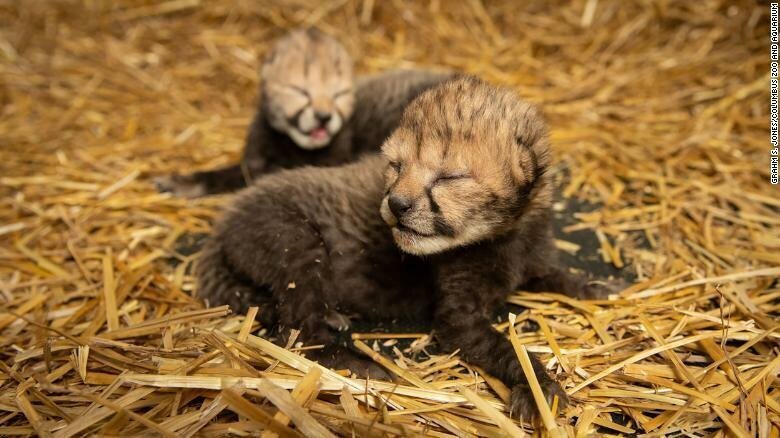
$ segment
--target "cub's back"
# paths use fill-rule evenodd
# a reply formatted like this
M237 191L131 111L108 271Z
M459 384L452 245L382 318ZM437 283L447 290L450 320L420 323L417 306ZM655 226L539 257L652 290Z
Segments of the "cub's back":
M385 158L376 154L372 154L352 163L335 167L319 167L309 166L278 172L261 177L239 195L230 208L232 212L226 216L230 221L255 220L259 217L266 216L269 210L280 209L295 213L324 232L333 229L337 232L350 233L381 225L379 210L384 184L382 172L386 163Z
M420 70L395 70L361 77L357 80L356 101L356 106L350 123L353 131L353 142L356 153L370 152L377 151L383 142L398 125L404 109L417 96L424 91L453 77L455 73Z

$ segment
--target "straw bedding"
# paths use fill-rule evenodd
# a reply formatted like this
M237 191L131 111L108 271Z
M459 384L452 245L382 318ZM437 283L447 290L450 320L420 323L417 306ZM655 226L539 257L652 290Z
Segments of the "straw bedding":
M0 435L153 435L374 436L417 435L446 436L597 435L779 436L778 337L780 201L768 180L768 7L760 2L691 2L592 0L530 3L470 1L201 2L194 0L133 2L8 0L0 2L0 391ZM578 302L552 293L513 293L508 301L520 306L517 317L496 325L511 337L521 359L527 351L539 354L573 399L556 417L548 409L536 424L510 419L503 405L508 392L498 381L435 349L427 333L354 334L354 344L398 376L396 383L357 380L319 366L264 339L252 312L239 316L222 307L206 309L194 298L190 267L198 255L177 250L182 237L206 233L229 196L190 201L157 194L148 180L156 174L220 166L237 158L256 98L258 58L287 27L315 24L346 42L362 73L407 66L450 67L513 86L544 108L551 125L563 196L594 207L577 215L558 237L561 248L577 256L589 251L567 238L569 231L595 236L601 264L615 266L635 279L610 301Z

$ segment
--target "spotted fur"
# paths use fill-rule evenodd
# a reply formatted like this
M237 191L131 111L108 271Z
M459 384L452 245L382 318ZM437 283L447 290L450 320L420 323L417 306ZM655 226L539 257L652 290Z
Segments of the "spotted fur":
M330 314L354 315L369 321L409 318L432 322L439 343L447 350L459 350L464 361L479 366L512 388L512 414L528 418L535 415L535 405L514 351L504 335L492 329L493 318L511 290L519 286L531 290L552 290L583 298L600 292L555 264L550 208L552 188L548 169L550 158L545 124L537 110L508 89L493 86L474 78L463 76L421 94L406 110L398 128L384 144L383 153L341 167L292 169L264 177L240 195L224 218L218 223L198 265L198 294L213 304L229 304L241 312L250 304L260 304L264 323L279 326L281 334L292 328L302 330L300 339L309 344L324 344L325 349L307 353L327 364L374 376L381 371L351 350L336 344ZM533 359L534 370L549 401L558 395L562 407L568 400L560 387L546 372L542 364Z
M314 28L293 31L277 41L263 62L260 106L249 130L241 162L225 168L191 174L166 176L156 180L159 189L188 197L231 191L245 187L248 181L269 172L306 165L332 165L348 162L367 151L374 152L397 125L404 107L422 91L448 78L452 74L413 70L388 72L354 79L353 62L346 50L336 39Z

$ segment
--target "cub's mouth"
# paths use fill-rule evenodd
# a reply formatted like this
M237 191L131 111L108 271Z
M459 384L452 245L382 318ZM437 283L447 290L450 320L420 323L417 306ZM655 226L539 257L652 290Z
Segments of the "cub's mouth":
M388 204L387 198L384 198L380 208L380 214L382 218L391 230L395 240L398 242L404 242L411 244L418 240L437 236L437 232L421 231L412 225L405 223L403 218L399 219L396 215L392 213Z
M396 233L404 234L412 236L421 237L431 237L436 236L436 233L426 233L420 232L414 229L399 222L391 228L395 234Z
M404 252L415 255L427 255L442 252L456 245L459 238L453 229L442 220L429 214L415 215L401 214L399 218L392 210L387 195L380 204L380 215L390 230L394 241L398 248ZM397 204L394 210L399 210Z
M320 126L309 131L307 134L311 139L315 141L319 141L326 140L330 138L331 134L326 127Z
M333 138L343 125L341 119L336 113L320 113L313 111L310 106L301 110L293 116L287 119L287 126L286 131L290 138L301 148L307 150L314 150L323 148L329 145Z
M425 242L431 240L436 236L432 234L421 233L407 226L399 224L396 225L391 227L391 232L394 242L402 251L413 254L417 254L422 253L417 249Z
M327 126L317 126L311 129L306 130L301 128L299 124L291 124L286 132L292 140L301 148L307 150L312 150L321 149L327 147L330 143L337 130L328 128Z

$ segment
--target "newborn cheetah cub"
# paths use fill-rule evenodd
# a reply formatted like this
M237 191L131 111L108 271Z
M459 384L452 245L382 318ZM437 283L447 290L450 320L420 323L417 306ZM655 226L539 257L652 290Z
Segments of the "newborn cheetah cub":
M255 303L262 306L262 322L285 329L300 329L303 342L326 345L324 349L309 354L333 367L347 367L360 374L378 375L381 371L353 351L335 343L333 321L345 321L338 315L351 315L373 321L407 317L430 320L442 348L459 351L462 359L485 370L512 388L512 414L529 418L535 415L535 403L510 341L490 325L508 293L518 287L533 290L559 291L578 297L589 297L602 292L555 265L551 223L552 181L547 171L550 159L545 123L537 110L509 89L493 86L473 77L459 77L423 93L406 108L399 126L383 145L383 155L367 157L356 163L334 168L304 168L267 175L241 194L215 229L198 265L199 295L213 304L230 304L238 312ZM538 360L533 360L534 368L548 401L558 396L562 406L568 398Z
M315 28L294 30L277 41L264 61L261 70L261 103L247 135L242 161L224 168L185 175L176 174L157 178L155 182L161 191L169 191L180 196L193 197L236 190L244 187L251 179L277 170L308 165L334 165L351 161L365 151L376 152L398 123L404 107L422 91L450 78L453 74L414 70L392 71L355 79L353 75L353 60L339 41Z

